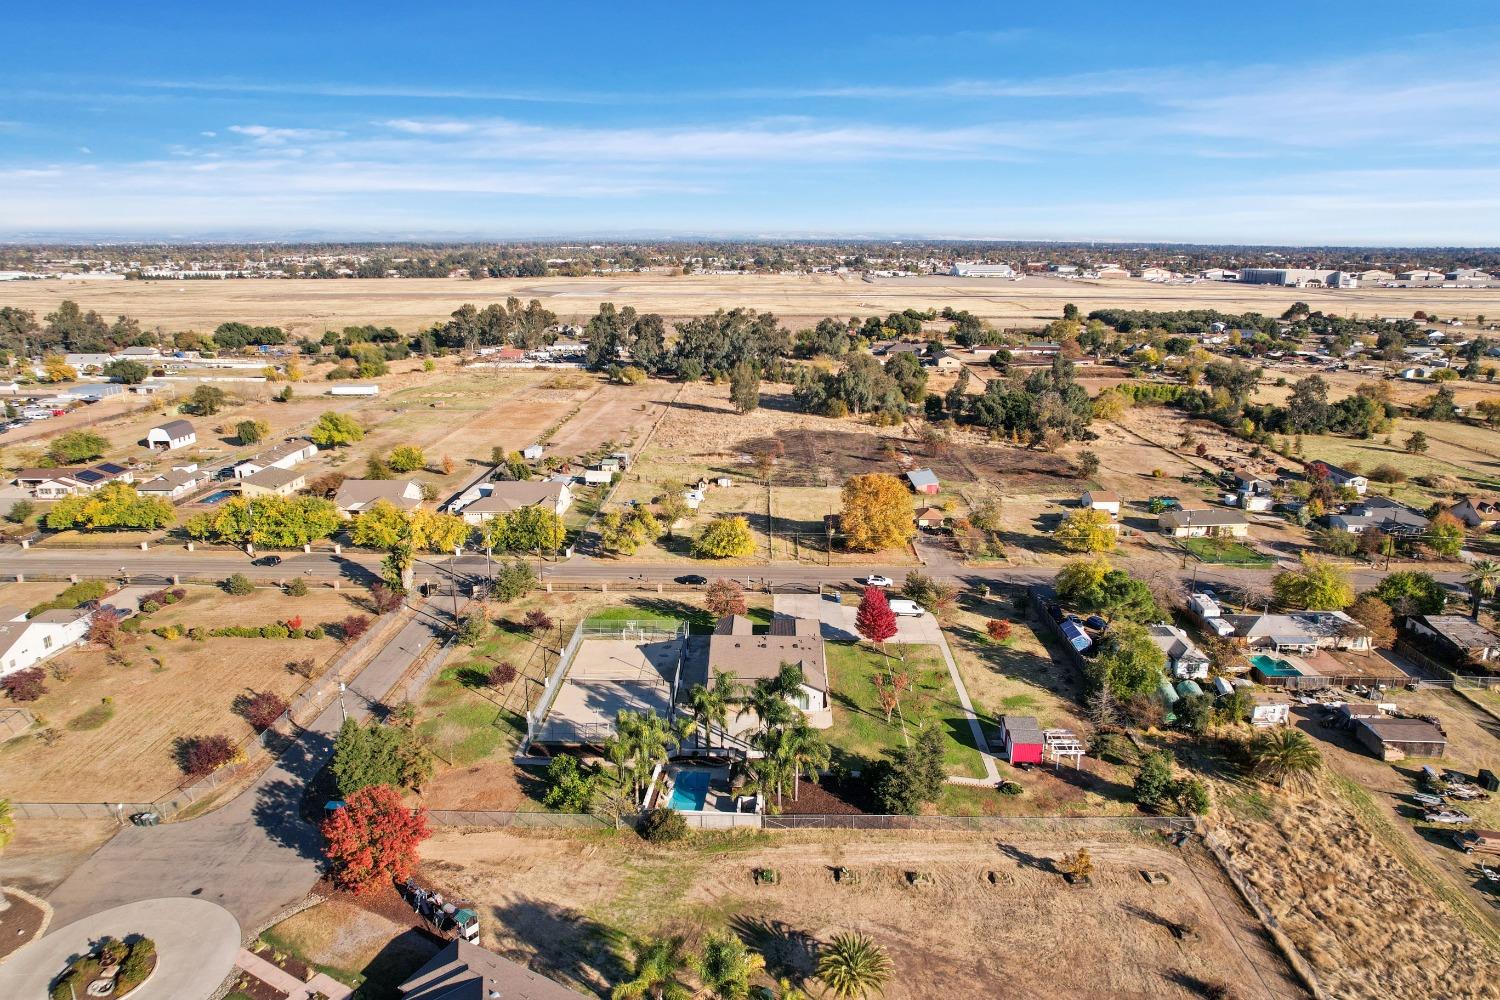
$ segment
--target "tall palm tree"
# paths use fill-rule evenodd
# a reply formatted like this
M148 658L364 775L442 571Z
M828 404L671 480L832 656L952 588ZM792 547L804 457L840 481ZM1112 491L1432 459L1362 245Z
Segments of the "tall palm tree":
M1494 594L1500 581L1500 563L1494 560L1486 559L1477 561L1471 564L1464 580L1469 589L1471 601L1471 618L1477 619L1484 600Z
M1257 775L1283 788L1289 783L1301 783L1307 781L1321 766L1321 754L1309 738L1299 730L1287 728L1258 734L1251 744L1250 755L1254 771Z
M656 940L636 947L631 979L616 986L612 992L612 1000L691 1000L694 991L683 981L682 974L689 966L689 956L685 953L682 937L670 937Z
M724 931L709 934L699 955L692 964L704 992L721 1000L746 1000L750 995L750 980L765 967L764 959L759 955L752 953L738 937Z
M800 798L800 777L804 770L810 773L818 769L828 767L831 763L831 749L818 733L807 723L805 716L796 720L788 731L789 753L793 767L794 802Z
M720 668L714 668L711 690L715 700L711 704L713 711L709 719L710 726L716 726L723 733L727 733L728 729L730 707L740 702L744 694L744 688L731 671Z
M892 970L892 963L883 949L867 936L857 933L843 933L835 936L831 944L820 950L816 975L831 995L842 1000L867 997L872 993L881 994Z
M751 766L763 790L774 790L778 810L782 804L784 787L792 778L795 767L793 751L793 740L788 729L778 728L766 728L752 737L752 745L763 754L751 762Z
M786 699L786 694L775 678L762 678L755 683L748 696L747 705L756 715L762 730L777 729L784 727L792 721L793 709Z

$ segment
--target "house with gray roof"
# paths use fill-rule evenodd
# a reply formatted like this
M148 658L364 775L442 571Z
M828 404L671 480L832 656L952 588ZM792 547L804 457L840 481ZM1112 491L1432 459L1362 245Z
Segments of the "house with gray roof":
M1308 610L1287 613L1226 615L1221 617L1233 630L1231 637L1252 648L1269 648L1280 652L1311 653L1321 649L1333 649L1367 653L1372 646L1369 630L1342 611L1316 611Z
M514 961L509 960L465 940L456 940L451 942L424 965L398 986L402 1000L564 1000L580 1000L589 995L574 991Z

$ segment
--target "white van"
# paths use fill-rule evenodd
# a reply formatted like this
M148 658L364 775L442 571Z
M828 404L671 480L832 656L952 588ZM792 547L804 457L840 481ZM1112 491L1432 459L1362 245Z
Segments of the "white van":
M899 617L919 617L924 614L924 610L913 601L902 599L894 599L889 601L889 607L894 614Z

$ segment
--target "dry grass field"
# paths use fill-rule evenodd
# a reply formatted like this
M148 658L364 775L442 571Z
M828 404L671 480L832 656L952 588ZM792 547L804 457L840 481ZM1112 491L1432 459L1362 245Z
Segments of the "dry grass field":
M1364 794L1335 780L1322 782L1312 792L1289 792L1276 800L1255 799L1215 821L1235 865L1255 887L1298 949L1309 959L1329 995L1350 1000L1479 1000L1500 995L1500 969L1493 927L1486 933L1458 916L1442 895L1454 890L1430 883L1371 826L1385 822L1360 804Z
M120 648L124 663L110 663L103 649L82 646L48 661L47 694L29 706L46 728L0 745L0 785L10 797L24 801L146 801L167 792L183 779L174 755L174 742L183 737L222 734L237 742L252 734L250 726L233 710L237 696L267 690L288 698L306 681L286 668L289 661L312 658L320 671L339 648L336 638L285 640L212 638L198 643L185 638L171 641L146 634L128 639ZM316 589L291 605L278 591L262 589L244 598L231 597L211 587L192 587L188 598L153 615L148 624L217 627L227 623L268 624L299 612L307 625L334 621L357 610L350 593Z
M622 274L587 278L222 281L218 282L18 282L4 290L3 303L45 313L66 297L109 316L128 314L144 325L207 331L226 320L277 324L296 334L314 334L351 324L376 323L411 332L443 319L464 303L502 302L508 297L537 298L566 321L585 320L602 300L676 318L741 306L772 312L790 323L808 323L829 315L864 315L950 306L1006 325L1035 326L1059 316L1064 302L1075 302L1085 311L1106 306L1158 310L1204 308L1279 315L1294 301L1305 301L1314 309L1346 315L1408 317L1416 310L1466 317L1500 314L1500 289L1394 289L1320 290L1203 282L1191 285L1167 285L1135 280L1095 282L1029 277L1019 282L939 276L865 280L853 275L760 276Z
M768 973L787 976L818 994L810 975L818 947L837 932L866 932L889 952L895 971L883 995L891 1000L1001 993L1012 998L1190 998L1211 981L1228 981L1245 999L1300 995L1201 856L1132 837L1087 839L1097 866L1093 886L1070 889L1052 869L1052 861L1081 844L1066 835L993 835L817 833L711 838L666 849L648 846L631 835L558 835L442 830L422 848L427 876L453 897L474 901L481 918L483 945L602 996L625 976L626 940L681 933L693 943L708 931L728 927L766 957ZM750 875L757 866L775 869L780 883L757 886ZM1140 869L1165 871L1171 884L1152 887L1141 878ZM1164 922L1193 923L1193 940L1178 940ZM831 868L845 865L860 877L854 884L833 882ZM909 885L909 871L929 875L931 884Z

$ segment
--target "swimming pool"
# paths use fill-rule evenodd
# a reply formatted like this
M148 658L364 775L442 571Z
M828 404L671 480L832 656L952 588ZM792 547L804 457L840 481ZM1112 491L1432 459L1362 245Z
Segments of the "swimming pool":
M1262 653L1258 653L1250 658L1251 666L1265 677L1281 677L1302 676L1301 672L1294 667L1289 661L1281 659Z
M669 802L670 808L680 811L700 811L704 809L711 780L710 772L703 770L684 770L677 775Z
M220 503L229 498L237 495L236 491L220 489L204 497L198 502L203 505L212 505Z

